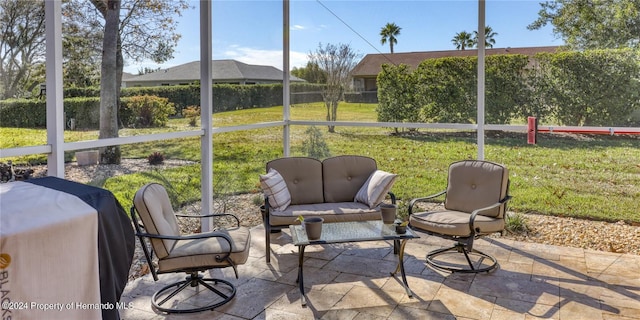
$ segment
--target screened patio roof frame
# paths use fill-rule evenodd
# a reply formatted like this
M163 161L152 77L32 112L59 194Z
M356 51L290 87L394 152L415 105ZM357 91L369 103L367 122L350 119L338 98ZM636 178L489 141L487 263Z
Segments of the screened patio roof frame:
M234 128L213 128L212 117L212 69L211 65L212 55L212 6L210 0L200 0L200 31L201 95L202 117L200 130L156 134L144 136L116 138L68 143L64 143L64 120L63 103L61 1L45 0L46 38L46 78L47 94L46 98L47 118L47 145L8 150L2 156L9 156L30 153L47 153L48 161L48 175L64 178L64 155L65 151L159 140L196 136L200 136L201 144L201 181L202 213L205 214L212 211L213 187L213 133L279 126L283 126L283 140L284 156L290 156L290 124L322 124L326 122L291 121L290 116L290 90L290 0L283 0L283 67L284 71L283 86L283 121L255 124ZM478 96L477 125L461 125L456 127L477 130L478 144L478 159L484 159L484 52L485 0L478 0ZM419 124L397 124L379 123L373 124L343 123L342 125L356 125L418 127L424 127ZM210 223L203 223L203 232L211 229Z

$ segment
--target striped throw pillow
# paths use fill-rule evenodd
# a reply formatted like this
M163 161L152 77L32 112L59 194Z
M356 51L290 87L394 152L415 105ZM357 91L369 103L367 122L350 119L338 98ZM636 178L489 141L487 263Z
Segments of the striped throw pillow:
M275 211L283 211L290 205L291 201L291 196L288 189L286 184L283 178L277 170L271 168L268 173L264 175L260 175L260 181L261 187L263 191L268 198L269 204Z
M372 209L379 205L384 199L387 193L391 188L394 183L397 176L396 174L392 174L381 170L377 170L370 175L370 176L357 193L354 199L355 202L366 204Z

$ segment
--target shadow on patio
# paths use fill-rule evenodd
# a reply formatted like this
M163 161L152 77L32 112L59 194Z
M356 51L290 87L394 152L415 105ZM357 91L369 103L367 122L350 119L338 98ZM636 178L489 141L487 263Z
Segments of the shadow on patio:
M178 318L203 319L505 319L640 319L640 256L610 253L581 249L529 243L492 238L476 241L477 248L493 255L498 259L501 268L488 274L451 274L438 272L426 266L424 259L426 252L450 244L446 240L422 234L420 239L409 240L405 249L405 264L409 285L414 293L413 299L407 296L399 276L389 276L396 266L392 243L383 241L351 243L308 247L305 262L305 285L308 299L306 308L301 306L300 295L296 282L298 260L296 247L292 245L288 230L272 235L272 261L270 265L265 263L264 230L262 226L253 228L250 257L246 264L238 267L240 278L235 280L232 269L210 271L213 275L229 280L238 287L234 301L215 310L186 315L164 315L151 310L150 297L155 291L180 275L160 275L159 283L155 283L149 274L128 284L121 300L133 307L120 311L122 319L169 319Z

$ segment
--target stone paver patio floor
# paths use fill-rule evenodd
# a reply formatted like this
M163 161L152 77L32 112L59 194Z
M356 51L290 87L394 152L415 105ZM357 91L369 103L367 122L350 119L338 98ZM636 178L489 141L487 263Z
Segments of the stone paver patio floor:
M497 257L500 267L495 272L478 274L452 274L435 271L425 264L425 254L429 251L452 244L453 242L422 234L420 239L410 240L405 249L405 266L409 285L414 294L413 299L407 296L399 275L388 275L397 265L391 242L381 241L307 247L305 258L305 283L309 306L301 307L299 290L296 282L298 261L297 248L292 245L288 230L272 235L272 252L271 264L265 263L264 227L256 227L251 230L252 241L248 263L238 267L239 279L235 279L232 268L211 271L211 276L227 280L237 285L237 293L233 301L212 311L184 315L176 314L168 315L152 310L150 300L153 293L163 286L185 276L177 274L160 275L160 281L154 282L150 274L128 283L121 300L133 307L119 311L122 319L367 319L475 319L480 320L517 319L600 319L607 320L640 319L640 256L488 238L477 240L474 247ZM198 297L192 304L206 303L206 297ZM192 289L189 294L198 293Z

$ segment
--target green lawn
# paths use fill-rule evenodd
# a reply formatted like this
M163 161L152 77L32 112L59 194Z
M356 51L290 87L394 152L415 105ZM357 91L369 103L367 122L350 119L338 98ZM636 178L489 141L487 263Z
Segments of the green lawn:
M640 137L576 136L540 134L537 145L527 145L525 133L487 133L484 159L505 164L510 170L512 200L509 209L516 211L614 221L622 220L640 222L640 211L636 208L640 197ZM332 155L351 154L367 155L376 159L380 168L400 175L392 190L405 204L411 198L434 193L444 188L448 164L456 160L477 158L477 152L475 132L425 131L395 135L391 128L336 127L336 133L328 133L325 127L320 127ZM270 128L214 135L214 189L217 194L246 193L259 193L258 175L264 172L264 162L282 155L282 129ZM127 209L136 189L146 182L165 179L176 191L176 203L189 203L199 198L199 164L164 171L120 176L95 183L113 191ZM122 146L124 158L145 158L154 151L160 151L168 158L200 161L199 139L192 138ZM281 120L282 107L274 107L214 114L214 126L223 126ZM45 143L47 133L43 130L0 128L0 148ZM338 113L338 121L376 121L375 104L341 104ZM322 120L325 116L325 109L321 104L295 105L291 110L291 118L297 120ZM190 130L185 119L172 119L168 128L156 129L121 130L121 136L163 131ZM307 127L293 126L292 131L292 155L303 155L301 149ZM97 131L83 132L65 132L65 141L77 141L97 138ZM20 162L45 160L44 155L12 160Z

